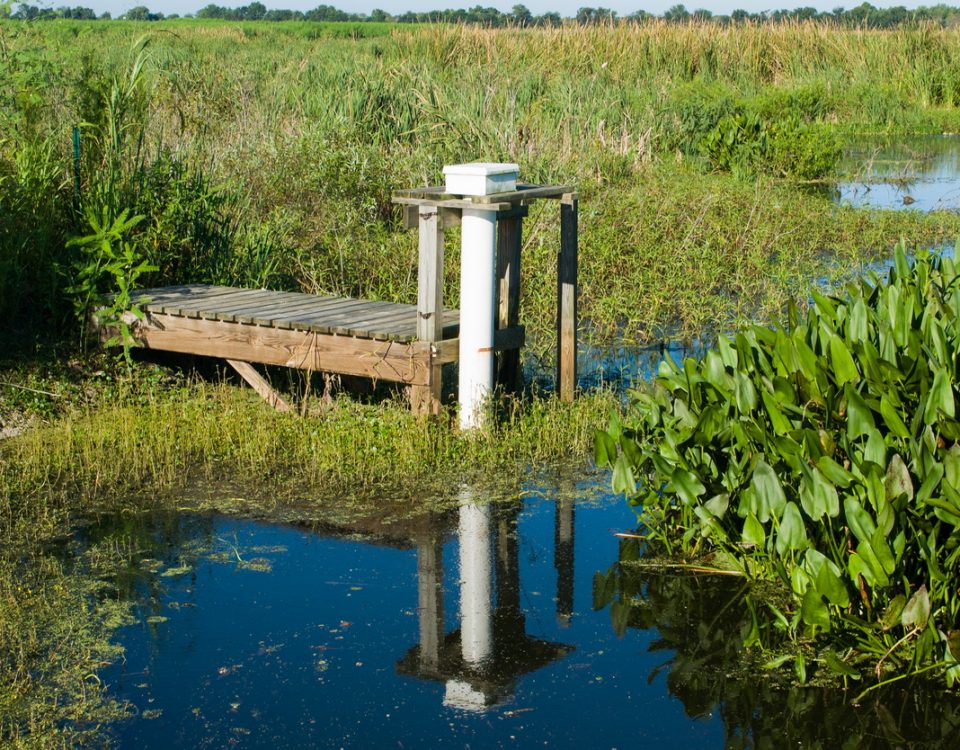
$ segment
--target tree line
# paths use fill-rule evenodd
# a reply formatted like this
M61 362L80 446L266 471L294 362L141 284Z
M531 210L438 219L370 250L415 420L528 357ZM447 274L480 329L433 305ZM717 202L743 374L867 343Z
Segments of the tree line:
M329 5L320 5L311 10L268 9L262 2L256 2L233 8L210 4L185 17L245 21L386 22L399 23L459 23L492 27L539 27L560 25L565 19L557 11L534 15L525 5L517 4L508 12L478 5L468 9L453 9L392 14L377 8L370 13L350 13ZM909 9L903 6L880 9L866 2L849 10L839 6L831 11L819 11L811 6L753 13L740 9L726 15L703 9L689 10L682 4L675 5L662 14L661 18L672 23L702 22L729 23L800 21L819 21L866 28L889 28L907 24L933 22L943 26L960 25L960 8L942 4ZM22 20L70 19L85 20L112 20L108 12L98 16L92 9L80 6L45 8L25 3L15 5L16 11L0 3L0 15ZM581 7L570 20L584 25L602 23L635 22L656 18L655 14L642 10L623 16L606 7ZM141 5L132 8L118 18L122 20L151 21L178 18L177 14L162 14Z

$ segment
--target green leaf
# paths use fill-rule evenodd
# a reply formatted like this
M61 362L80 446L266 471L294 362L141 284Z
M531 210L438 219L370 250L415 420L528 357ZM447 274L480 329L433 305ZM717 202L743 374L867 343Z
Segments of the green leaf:
M612 482L613 492L630 495L635 493L637 488L632 469L623 454L615 461Z
M850 440L869 434L875 427L872 411L857 391L849 385L844 390L847 403L847 435Z
M876 530L876 524L870 515L863 507L859 500L853 497L847 497L844 501L844 508L845 518L848 525L853 533L859 541L869 541Z
M844 661L831 650L826 650L821 653L821 658L828 668L835 674L857 680L859 680L861 676L857 670Z
M931 610L931 605L926 585L921 585L913 595L904 607L901 616L901 623L903 627L908 629L915 627L922 630L928 622Z
M761 458L755 466L751 482L751 486L755 494L757 505L757 517L762 522L766 522L772 517L779 518L786 504L786 497L780 481L774 470Z
M880 619L881 626L884 631L888 631L897 625L901 623L901 615L906 604L906 595L899 594L889 602Z
M776 538L776 552L783 557L788 551L800 550L807 546L808 541L805 526L798 507L793 501L786 503Z
M953 489L960 490L960 445L954 444L947 450L943 456L943 464L945 472L944 479Z
M729 495L725 493L714 496L705 503L704 506L713 516L719 519L722 519L728 509L729 503Z
M834 378L838 386L842 386L847 383L860 379L860 374L852 357L849 350L841 337L834 335L831 337L829 346Z
M616 444L607 432L603 431L597 430L594 437L594 456L597 467L602 467L612 465L617 457L617 451Z
M821 628L826 631L830 630L831 622L829 610L827 606L817 591L813 586L807 589L802 598L801 607L801 618L806 624Z
M804 510L811 519L815 521L826 515L836 518L839 514L839 498L835 487L824 475L819 469L815 468L809 479L805 476L800 485L800 499Z
M949 417L955 417L955 409L954 398L948 374L945 369L938 369L934 376L934 380L929 392L924 411L924 420L928 425L936 422L942 414Z
M854 475L849 472L835 461L827 456L822 456L817 462L818 469L823 472L824 476L828 479L835 485L845 488L849 486L854 479Z
M738 410L746 415L750 413L757 407L757 395L755 387L749 378L737 370L734 374L735 397Z
M780 435L785 435L793 429L793 426L780 410L777 405L775 397L766 391L762 391L761 396L775 434Z
M830 603L840 607L847 607L849 604L849 597L847 589L839 575L834 570L831 565L825 564L819 568L816 576L815 587L819 594L825 597Z
M704 493L707 490L694 474L681 468L676 468L671 476L670 482L676 492L684 503L689 505L695 503L698 496Z
M749 513L745 519L742 534L742 540L745 546L752 546L761 549L763 548L766 540L765 530L760 522L753 513Z
M899 454L894 454L888 464L884 482L885 493L887 500L892 501L896 498L905 495L908 501L914 498L914 489L909 470Z

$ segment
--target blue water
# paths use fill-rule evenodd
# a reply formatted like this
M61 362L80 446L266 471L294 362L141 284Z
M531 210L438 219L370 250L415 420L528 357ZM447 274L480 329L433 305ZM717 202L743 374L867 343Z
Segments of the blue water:
M620 499L609 497L574 508L572 557L556 550L557 505L544 499L495 509L491 549L513 540L519 590L498 590L513 580L509 573L494 574L493 601L507 609L515 596L520 611L494 613L494 647L508 654L490 669L470 669L454 647L439 670L399 667L419 641L416 539L404 532L380 538L339 538L333 533L226 518L166 517L141 533L169 551L161 569L144 574L134 587L139 623L120 632L126 658L100 675L115 695L129 700L148 716L121 723L112 730L120 748L233 747L250 748L484 746L626 747L653 740L661 747L722 746L723 725L718 715L691 721L681 702L668 696L664 673L650 681L652 632L632 631L620 639L612 633L609 612L592 610L592 577L616 560L618 543L613 533L630 527L633 516ZM443 633L455 639L460 625L457 511L424 522L434 530L419 542L439 544L442 552ZM267 546L274 550L256 555L270 561L270 573L241 568L236 562ZM474 684L466 701L452 699L450 681ZM231 560L210 560L210 553L182 554L185 545L231 555ZM519 657L498 639L500 628L509 642L526 637ZM164 577L170 568L189 567L189 572ZM641 727L624 717L646 715ZM508 531L516 514L516 534Z
M178 514L103 519L78 537L78 550L94 544L130 551L130 563L116 578L118 595L133 602L137 622L118 631L126 656L100 673L111 694L132 703L136 715L109 728L114 745L121 748L381 748L458 747L657 748L904 747L954 748L960 733L960 702L956 697L914 686L850 705L856 690L784 687L790 681L743 671L743 640L751 625L739 579L654 574L619 564L622 554L638 542L613 535L631 528L634 518L621 499L610 496L579 502L567 499L573 484L522 486L525 499L490 505L463 491L460 508L384 524L367 520L312 526L273 525L235 518ZM490 627L486 638L465 635L480 621ZM489 650L480 657L464 648L479 643Z
M835 202L860 207L903 209L925 211L960 209L960 138L953 136L915 136L883 141L874 140L851 144L845 153L842 167L851 175L837 184L833 194Z

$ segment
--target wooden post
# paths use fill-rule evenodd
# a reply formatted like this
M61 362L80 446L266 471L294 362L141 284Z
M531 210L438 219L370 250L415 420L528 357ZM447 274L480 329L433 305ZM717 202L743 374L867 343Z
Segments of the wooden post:
M444 233L440 207L420 206L419 211L419 252L418 275L417 339L427 342L438 342L442 340L443 320L443 291ZM412 410L418 414L439 414L441 404L442 366L435 363L432 355L429 365L430 376L428 385L411 387Z
M498 214L497 263L497 312L496 329L505 329L519 325L520 275L520 263L522 240L522 220L528 213L527 207L519 206L510 211ZM520 349L511 349L498 353L496 382L506 393L516 393L520 386Z
M558 338L557 391L561 400L567 402L573 402L576 387L577 373L576 361L577 347L578 204L578 200L575 193L563 195L561 202L561 244L558 256Z

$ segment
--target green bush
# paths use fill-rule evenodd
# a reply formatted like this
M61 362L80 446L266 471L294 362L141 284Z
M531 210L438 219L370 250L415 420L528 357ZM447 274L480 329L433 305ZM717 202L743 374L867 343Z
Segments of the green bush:
M939 669L952 686L960 677L960 424L957 407L957 362L960 355L960 276L952 259L920 253L911 267L901 245L887 281L860 280L839 297L818 296L804 318L793 308L785 328L752 327L730 339L722 337L702 361L662 362L654 387L636 394L627 417L596 436L597 463L612 466L614 490L627 493L645 527L666 553L701 554L709 550L750 577L779 580L792 594L793 610L773 613L793 635L823 639L848 651L851 662L869 662L879 675L884 665L905 674Z

